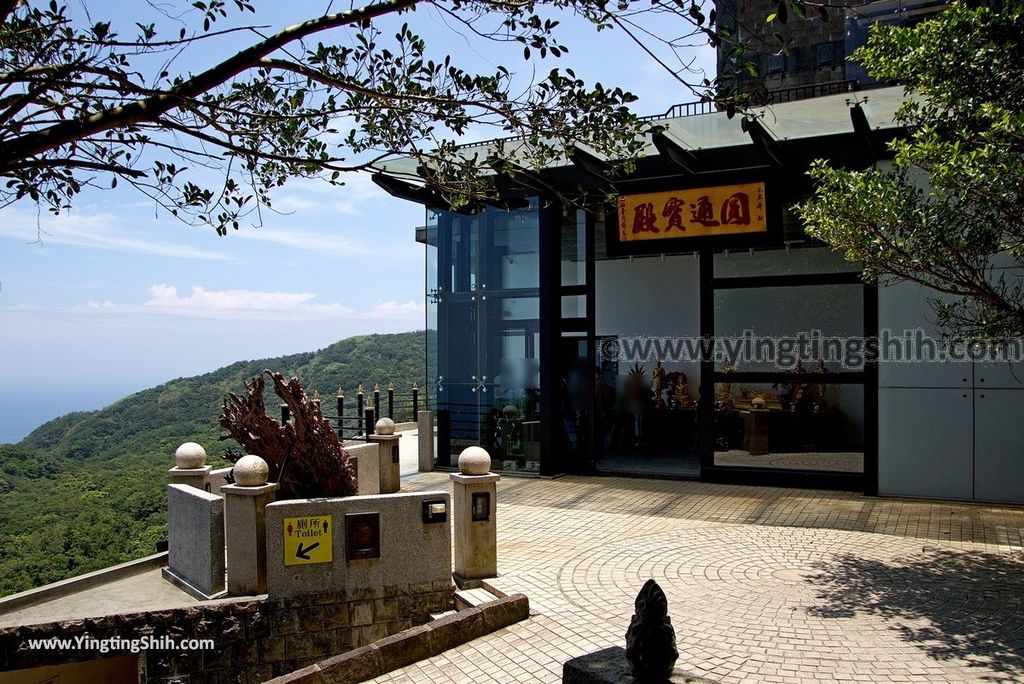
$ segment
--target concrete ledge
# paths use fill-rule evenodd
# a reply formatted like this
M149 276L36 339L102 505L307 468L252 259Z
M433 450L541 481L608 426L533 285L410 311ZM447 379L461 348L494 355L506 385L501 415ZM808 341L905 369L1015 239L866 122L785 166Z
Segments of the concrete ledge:
M413 431L418 429L418 421L410 421L408 422L404 422L396 423L395 429L396 433L400 432L404 432Z
M11 595L0 599L0 614L7 613L50 600L64 597L72 593L93 588L117 580L143 573L167 565L168 551L162 552L63 580L51 583L44 586Z
M521 594L514 594L505 598L452 614L430 623L408 629L370 644L319 662L286 675L269 680L268 684L357 684L433 656L528 618L529 604L527 597Z
M227 594L227 589L222 589L212 594L208 594L199 588L190 583L187 579L175 573L169 567L165 567L160 571L163 579L177 587L187 594L200 601L216 599L225 597Z

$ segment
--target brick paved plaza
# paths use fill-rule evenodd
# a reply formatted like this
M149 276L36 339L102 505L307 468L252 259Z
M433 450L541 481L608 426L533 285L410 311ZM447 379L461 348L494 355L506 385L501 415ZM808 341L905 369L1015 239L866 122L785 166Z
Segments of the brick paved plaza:
M666 591L680 651L679 667L725 682L805 682L810 681L929 682L1024 681L1024 508L867 498L849 493L632 479L567 477L554 480L502 479L498 490L499 588L529 595L534 614L530 620L374 681L385 682L559 682L565 659L622 642L636 593L647 578L655 577ZM447 474L433 473L405 479L403 490L449 488Z

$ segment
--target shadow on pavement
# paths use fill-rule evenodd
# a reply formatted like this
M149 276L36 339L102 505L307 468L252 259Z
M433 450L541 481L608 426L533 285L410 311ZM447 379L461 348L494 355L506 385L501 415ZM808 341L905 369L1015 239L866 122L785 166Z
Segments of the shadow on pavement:
M843 554L830 563L819 562L814 565L815 573L806 577L808 582L819 589L818 597L823 604L809 609L810 614L826 618L851 618L859 614L880 616L889 620L904 640L925 650L931 657L941 660L959 659L975 667L984 667L1004 675L1007 681L1024 680L1024 554L997 554L926 548L921 553L892 563Z

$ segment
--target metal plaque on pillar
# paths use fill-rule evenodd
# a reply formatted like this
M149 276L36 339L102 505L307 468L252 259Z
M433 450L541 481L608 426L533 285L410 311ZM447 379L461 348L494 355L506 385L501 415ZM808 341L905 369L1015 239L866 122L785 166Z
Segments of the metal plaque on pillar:
M380 528L379 513L362 513L360 514L346 514L345 519L345 531L346 561L380 558Z
M472 522L485 522L490 520L490 501L491 497L489 492L476 492L472 494L471 510Z

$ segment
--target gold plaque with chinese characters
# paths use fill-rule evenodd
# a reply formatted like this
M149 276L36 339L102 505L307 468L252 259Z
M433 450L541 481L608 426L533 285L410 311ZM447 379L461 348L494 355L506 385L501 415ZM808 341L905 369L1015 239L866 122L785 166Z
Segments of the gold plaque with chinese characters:
M767 230L764 182L752 183L620 196L618 202L620 241L627 241L708 236L763 232Z

